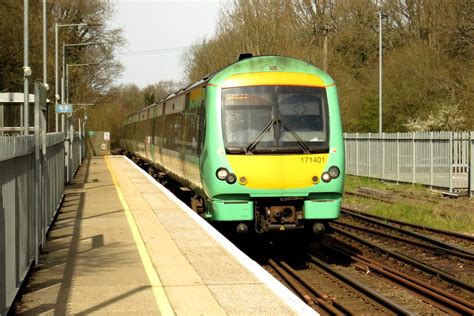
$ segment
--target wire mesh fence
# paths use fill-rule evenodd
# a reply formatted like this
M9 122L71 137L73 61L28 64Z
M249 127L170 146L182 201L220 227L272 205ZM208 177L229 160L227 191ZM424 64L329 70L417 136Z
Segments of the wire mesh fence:
M399 182L415 183L454 190L468 190L472 194L473 177L474 139L474 132L414 132L412 133L384 133L380 134L358 133L345 134L346 166L346 173L352 175L363 176Z

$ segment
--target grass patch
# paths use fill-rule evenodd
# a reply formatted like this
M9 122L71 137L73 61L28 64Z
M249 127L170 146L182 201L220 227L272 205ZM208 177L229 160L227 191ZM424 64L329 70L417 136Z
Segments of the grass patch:
M417 193L425 195L432 195L432 192L421 185L417 184L398 183L392 182L383 181L373 178L361 177L346 175L345 180L345 191L356 191L360 187L369 187L380 190L399 191L410 193Z
M474 234L474 199L466 198L451 199L447 198L443 198L439 192L433 191L420 185L400 184L383 182L379 180L361 177L347 176L345 187L346 191L356 191L360 187L368 187L380 190L408 192L413 195L410 197L393 195L393 200L395 204L390 204L385 202L354 196L345 196L344 201L344 205L357 208L362 211L393 219L401 220L412 223L442 229L459 232Z

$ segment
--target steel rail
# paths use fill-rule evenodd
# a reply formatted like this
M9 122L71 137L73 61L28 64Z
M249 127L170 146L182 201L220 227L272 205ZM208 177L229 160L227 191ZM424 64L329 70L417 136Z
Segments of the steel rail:
M310 254L308 254L310 260L318 266L334 276L339 279L350 285L358 291L369 297L388 309L400 315L407 315L411 314L408 310L377 293L364 285L356 281L349 278L333 269L327 264Z
M391 204L395 204L395 202L382 197L376 196L372 196L368 194L361 193L349 191L344 191L344 194L350 195L357 196L369 199L377 200L386 203Z
M410 223L393 219L386 218L378 215L370 214L353 209L349 207L342 207L342 213L355 213L367 217L373 218L391 223L394 223L399 225L406 226L418 229L432 232L437 233L443 235L464 239L464 241L474 242L474 236L469 235L440 229L424 226Z
M345 249L335 246L329 246L325 246L350 258L354 261L364 264L371 269L386 277L419 294L428 299L428 303L435 303L440 308L446 312L458 312L470 314L474 314L474 306L472 303L452 294L413 277L407 274L387 266L379 262Z
M385 253L398 260L411 265L434 276L438 276L445 281L469 291L474 291L474 287L471 285L443 271L413 259L408 256L401 254L395 252L381 247L343 230L335 227L331 226L334 231L349 238L367 246L376 250L381 253Z
M472 252L467 250L430 237L414 232L389 224L371 218L367 216L361 215L350 211L352 210L345 208L341 208L341 212L362 220L368 222L387 228L391 229L416 238L420 239L424 241L429 242L437 246L442 247L445 249L470 255L470 259L474 259L474 252Z
M315 294L320 297L323 298L328 296L320 292L305 279L299 275L298 274L297 272L286 263L282 261L280 261L280 265L302 284ZM330 299L331 303L340 310L343 314L348 315L352 315L355 314L340 303L335 299Z
M408 244L411 244L418 247L427 249L432 251L436 253L440 253L440 252L454 256L470 260L474 260L474 256L462 252L458 252L450 249L441 248L430 244L426 244L413 240L398 236L393 235L383 232L368 228L346 223L338 221L331 224L347 227L356 230L362 231L369 234L376 235L395 240Z
M331 314L341 314L340 312L323 299L321 295L317 295L320 297L315 297L306 291L303 286L296 281L293 277L277 264L273 259L269 259L268 262L270 265L297 293L310 307L314 308L317 306L321 308L327 312Z

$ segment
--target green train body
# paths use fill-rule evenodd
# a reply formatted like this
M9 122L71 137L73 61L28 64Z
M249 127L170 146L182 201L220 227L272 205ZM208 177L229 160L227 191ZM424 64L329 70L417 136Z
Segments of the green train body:
M200 213L211 221L233 223L239 232L246 232L249 226L260 232L295 229L304 227L312 229L316 233L322 232L326 222L339 218L344 178L344 143L335 83L330 76L312 65L296 59L276 56L258 56L241 60L129 116L123 124L120 144L123 149L151 163L184 186L191 188L195 195L195 201L201 202Z

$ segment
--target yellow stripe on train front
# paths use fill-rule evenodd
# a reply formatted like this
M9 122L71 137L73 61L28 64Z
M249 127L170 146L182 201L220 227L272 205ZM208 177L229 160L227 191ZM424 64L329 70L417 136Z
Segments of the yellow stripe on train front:
M328 159L329 154L304 154L300 155L228 155L227 158L233 171L237 176L237 182L244 176L247 184L240 184L253 189L289 189L306 188L315 184L311 181L313 176L320 178Z
M246 73L234 75L225 80L222 86L223 88L230 87L246 86L265 85L292 85L303 86L326 87L322 79L315 75L306 73L286 72L260 72L258 73Z

